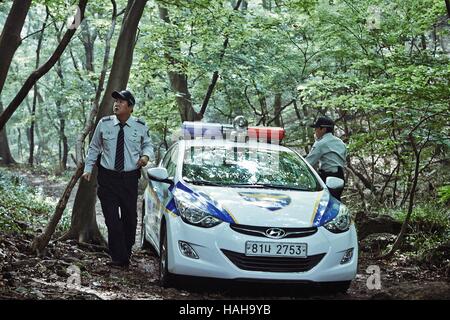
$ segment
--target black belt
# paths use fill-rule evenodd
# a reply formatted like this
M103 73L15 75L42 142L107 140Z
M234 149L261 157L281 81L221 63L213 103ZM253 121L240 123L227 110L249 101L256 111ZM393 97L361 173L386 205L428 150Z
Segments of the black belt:
M337 177L343 179L345 179L344 171L342 167L338 167L338 171L336 172L332 172L321 170L319 170L319 175L320 175L323 180L324 178L325 177L331 177L329 176Z
M126 177L136 177L134 176L140 177L140 169L138 169L131 171L124 171L120 172L112 170L107 169L100 165L99 166L99 172L102 172L107 174L113 177L121 178Z

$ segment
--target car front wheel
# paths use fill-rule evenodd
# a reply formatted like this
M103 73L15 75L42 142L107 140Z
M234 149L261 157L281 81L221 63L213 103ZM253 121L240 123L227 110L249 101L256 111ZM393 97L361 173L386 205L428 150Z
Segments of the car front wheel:
M166 229L164 224L161 231L161 233L160 254L159 273L159 277L160 283L162 287L169 287L174 285L174 275L171 274L168 270L168 258L169 250L167 238L167 234Z

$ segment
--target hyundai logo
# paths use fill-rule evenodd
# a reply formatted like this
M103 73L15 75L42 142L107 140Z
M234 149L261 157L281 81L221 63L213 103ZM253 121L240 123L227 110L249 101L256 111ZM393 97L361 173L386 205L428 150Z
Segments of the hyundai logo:
M285 237L286 233L283 229L277 228L270 228L266 230L265 235L270 238L276 239L280 239L284 237Z

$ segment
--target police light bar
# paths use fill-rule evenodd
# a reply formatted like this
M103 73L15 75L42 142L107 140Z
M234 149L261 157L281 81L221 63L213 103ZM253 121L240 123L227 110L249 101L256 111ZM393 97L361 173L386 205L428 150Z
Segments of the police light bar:
M281 141L285 135L285 129L278 127L252 127L236 126L236 122L232 125L215 123L191 122L185 121L182 125L182 134L185 139L207 138L212 139L228 139L243 142L254 140L265 143L272 143L276 141Z

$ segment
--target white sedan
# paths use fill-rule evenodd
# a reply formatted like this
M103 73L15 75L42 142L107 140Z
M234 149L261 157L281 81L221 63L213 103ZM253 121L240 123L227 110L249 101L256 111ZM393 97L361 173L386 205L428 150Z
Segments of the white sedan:
M169 286L176 275L259 281L271 280L332 285L340 291L346 291L357 271L358 246L356 232L352 217L347 207L330 195L328 188L342 187L342 180L328 177L326 185L311 166L299 155L291 149L276 144L247 141L241 142L224 139L203 139L181 140L172 145L157 168L148 169L149 183L144 196L141 244L143 248L152 248L160 257L160 281L163 286Z

